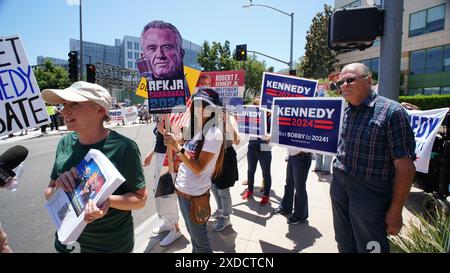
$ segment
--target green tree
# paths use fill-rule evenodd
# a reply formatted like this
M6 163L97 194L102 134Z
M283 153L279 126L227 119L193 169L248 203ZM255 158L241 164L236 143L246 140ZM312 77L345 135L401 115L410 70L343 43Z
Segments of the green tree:
M68 72L63 67L55 65L54 63L47 59L46 59L43 65L35 68L33 70L35 77L40 89L43 90L48 88L52 88L63 89L68 87L71 83L68 77Z
M303 72L303 76L309 78L326 78L333 70L333 65L336 61L336 54L332 50L328 48L327 43L328 20L332 14L331 6L324 5L324 10L316 14L312 21L312 23L306 37L305 54L301 63L301 71Z
M259 61L254 54L248 56L247 61L237 61L234 59L235 53L231 54L230 43L227 39L223 45L219 42L212 42L211 45L208 41L204 41L203 45L198 56L198 63L203 67L203 71L216 71L239 70L245 70L245 94L248 99L253 99L254 96L259 94L261 89L262 76L265 71L273 72L275 68L271 67L267 68L265 61Z
M247 57L247 61L240 61L232 60L233 64L233 69L238 70L245 70L245 92L246 96L254 97L255 95L259 95L261 90L262 77L264 72L272 70L273 73L273 67L266 68L266 64L265 61L258 61L256 55L250 53Z
M219 58L218 67L217 67L219 71L224 71L231 70L232 68L232 58L230 48L230 43L227 39L222 47L219 42L218 52L219 50Z

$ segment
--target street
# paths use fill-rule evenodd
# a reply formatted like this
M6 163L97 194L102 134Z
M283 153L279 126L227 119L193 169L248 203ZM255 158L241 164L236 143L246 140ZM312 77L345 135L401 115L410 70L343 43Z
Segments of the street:
M45 204L44 191L50 180L51 171L55 156L56 146L62 135L51 135L47 136L7 143L0 143L0 150L3 151L15 145L24 145L29 151L28 157L25 161L25 171L16 192L12 192L5 190L0 190L0 217L2 225L8 236L8 243L15 252L26 253L41 253L56 252L53 246L54 240L55 227L51 220L44 205ZM113 129L118 132L134 140L138 145L141 152L142 159L153 147L155 138L152 132L154 124L146 125L133 125L129 127L120 127ZM153 198L150 193L145 208L133 212L135 228L137 227L155 213ZM144 169L149 194L151 190L148 180L150 173L150 166Z
M50 180L50 176L55 156L56 146L63 135L48 135L46 136L10 142L0 142L0 151L4 151L16 145L23 145L30 151L25 162L25 171L17 189L14 193L7 190L0 190L0 220L3 228L7 234L9 244L15 252L24 253L56 253L53 245L54 239L55 227L45 207L44 191ZM138 143L141 154L141 161L154 146L155 137L153 133L154 123L145 125L138 124L122 127L117 127L113 129ZM135 229L156 213L153 198L151 194L153 188L148 179L151 173L152 165L144 167L144 171L149 197L144 208L133 212ZM247 143L243 141L235 148L238 150ZM75 253L79 250L76 244Z

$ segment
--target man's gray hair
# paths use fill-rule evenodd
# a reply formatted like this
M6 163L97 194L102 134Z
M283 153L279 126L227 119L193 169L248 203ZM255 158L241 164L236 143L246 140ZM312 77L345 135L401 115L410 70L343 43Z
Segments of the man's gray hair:
M179 50L182 50L182 39L181 35L177 29L176 27L169 23L165 22L161 20L154 20L147 24L143 29L141 33L141 45L144 51L143 42L143 37L146 31L150 29L150 28L159 29L168 29L172 30L176 37L176 43L179 48Z
M352 63L347 65L341 70L358 70L361 74L359 75L370 75L371 73L369 67L362 63Z

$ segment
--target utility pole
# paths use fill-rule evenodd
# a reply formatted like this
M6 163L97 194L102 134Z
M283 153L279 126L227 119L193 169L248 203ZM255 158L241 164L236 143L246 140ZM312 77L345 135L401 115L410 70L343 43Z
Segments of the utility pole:
M80 63L80 81L83 80L83 47L82 30L82 0L78 0L80 1L79 11L80 21L80 60L79 65Z
M401 55L402 33L403 10L404 0L384 0L384 8L385 12L384 23L384 32L381 38L379 77L379 83L378 90L379 94L398 102L400 85L400 67Z

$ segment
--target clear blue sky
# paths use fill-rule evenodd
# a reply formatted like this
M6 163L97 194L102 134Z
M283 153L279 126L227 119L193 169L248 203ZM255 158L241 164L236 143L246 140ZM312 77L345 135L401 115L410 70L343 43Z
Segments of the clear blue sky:
M248 4L249 0L166 0L162 1L148 0L83 0L83 40L98 43L113 45L115 38L122 39L124 35L139 36L144 25L152 20L159 19L172 23L178 28L183 38L202 45L203 40L223 42L229 39L232 51L237 44L248 44L248 50L254 50L289 62L290 38L290 17L264 7L241 8L243 4ZM70 38L79 39L79 7L67 4L74 0L0 0L0 17L1 35L20 34L31 65L35 63L38 55L67 59ZM304 54L305 37L315 13L323 10L323 4L333 5L334 0L253 0L253 4L262 4L272 6L288 13L294 12L294 61ZM259 55L258 60L265 60L268 66L274 66L276 71L288 66Z

